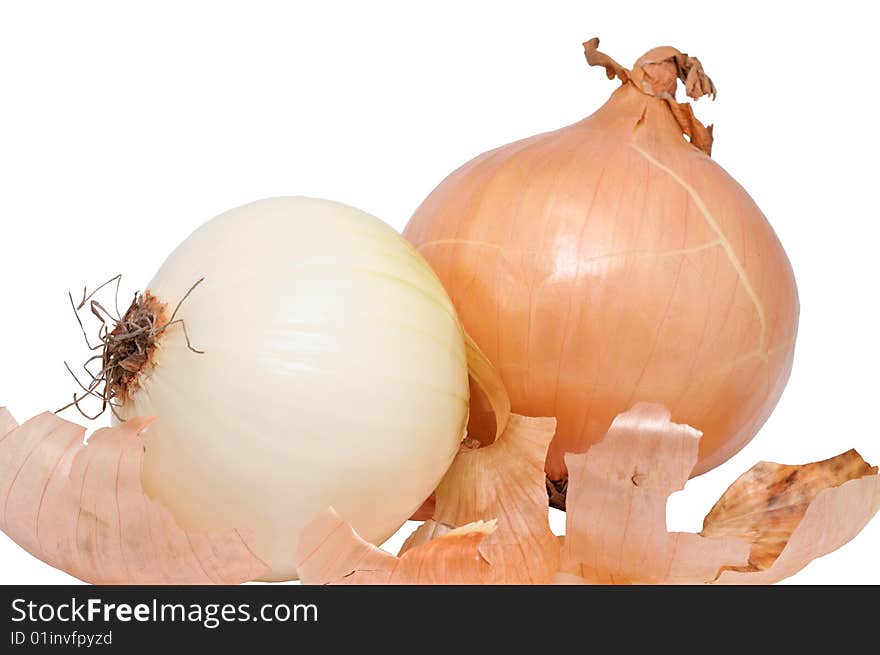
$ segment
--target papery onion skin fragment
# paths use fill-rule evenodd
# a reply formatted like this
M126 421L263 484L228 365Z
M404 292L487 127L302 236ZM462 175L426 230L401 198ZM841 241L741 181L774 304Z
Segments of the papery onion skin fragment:
M297 561L303 582L313 584L341 583L348 584L549 584L559 566L559 541L549 528L543 463L556 426L553 418L533 418L510 414L503 433L490 446L478 447L475 440L467 439L437 489L433 516L410 535L396 557L363 541L354 530L330 508L321 513L302 531Z
M494 521L479 521L448 531L435 538L421 542L397 557L363 540L332 508L328 508L306 525L300 537L296 561L302 582L306 584L477 584L487 579L491 563L482 552L482 544L485 538L493 533L496 526Z
M868 465L854 449L827 460L799 466L761 462L738 478L723 495L705 518L701 535L714 538L736 535L746 538L751 546L748 564L740 567L728 566L717 581L728 584L744 583L771 584L794 574L813 559L836 550L857 535L880 508L880 480L877 467Z
M94 433L84 446L85 428L45 412L19 427L4 408L0 410L0 529L32 555L80 579L97 584L238 584L266 574L269 567L252 552L248 535L232 527L211 533L186 532L179 527L167 509L145 497L140 480L144 449L143 433L153 419L140 418Z
M449 533L456 528L446 524L435 521L431 518L428 518L407 538L401 547L398 556L402 556L407 551L422 544Z
M543 468L548 446L554 435L556 421L552 418L536 418L510 414L503 434L491 445L474 449L462 448L436 490L433 519L420 528L426 535L413 535L411 543L421 543L427 535L441 534L446 526L455 528L481 520L498 520L497 530L485 539L481 550L492 564L480 582L498 584L535 584L548 583L559 566L559 543L549 527Z
M835 550L853 538L880 509L880 478L877 467L870 467L854 450L824 461L795 466L761 462L744 474L729 488L707 516L701 534L666 532L666 499L684 485L697 458L697 443L701 433L688 426L671 423L668 410L656 404L641 403L616 418L604 439L583 454L568 454L569 491L561 569L553 581L565 584L591 583L656 584L770 584L796 573L814 559Z
M329 507L320 513L303 529L296 558L304 582L311 584L491 584L506 583L603 584L764 584L779 581L853 538L880 508L880 478L877 467L870 467L854 450L825 461L795 467L761 462L733 483L706 518L702 534L666 531L667 496L683 488L697 459L700 431L671 421L669 410L657 404L640 403L616 418L604 439L584 453L568 455L570 491L565 536L544 538L547 519L536 515L545 484L540 472L541 455L552 433L548 419L528 419L512 413L506 431L493 446L474 449L462 448L437 491L435 515L410 535L397 557L366 542ZM505 452L505 441L521 445L531 441L535 447L520 457L527 463L516 470L514 452ZM497 465L497 481L490 480L493 463ZM539 475L525 473L535 466ZM458 521L470 521L456 529Z
M253 533L255 552L272 567L265 579L276 580L295 578L296 535L318 510L331 505L369 541L380 543L396 531L436 486L454 457L466 426L469 391L463 331L446 292L423 258L392 228L366 213L335 202L306 198L272 198L231 210L202 226L172 253L146 289L170 308L193 289L176 316L185 323L168 328L157 341L152 360L123 397L121 416L156 415L146 447L143 477L146 493L171 509L182 527L202 531L234 526ZM187 347L186 335L203 355Z
M745 563L748 558L748 544L738 539L708 539L692 533L668 533L666 529L666 505L669 494L683 489L696 460L700 433L689 426L671 423L668 410L658 405L642 403L616 418L604 439L583 454L569 454L566 458L570 473L569 481L562 571L575 574L595 584L652 584L700 583L714 580L724 566Z
M674 101L676 78L682 79L691 97L714 93L714 87L697 60L668 47L651 50L629 71L598 51L598 40L586 43L589 62L624 80L604 106L582 121L556 131L527 138L480 155L451 174L421 203L404 233L433 266L449 292L467 331L502 375L515 413L533 416L555 416L560 422L545 465L550 480L565 478L564 453L584 451L603 436L615 417L643 398L670 407L674 420L699 427L703 433L695 475L726 461L752 438L776 405L791 371L799 310L795 281L788 259L772 228L747 192L707 155L713 135L694 118L689 105Z

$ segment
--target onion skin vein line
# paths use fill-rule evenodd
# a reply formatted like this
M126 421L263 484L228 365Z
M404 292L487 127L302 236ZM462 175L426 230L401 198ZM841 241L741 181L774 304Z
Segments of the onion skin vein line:
M654 257L659 258L682 255L693 254L723 245L723 240L719 238L708 242L685 248L660 251L640 250L629 250L588 257L578 261L579 266L610 259L628 257ZM451 246L456 245L482 247L498 250L503 248L499 245L486 242L469 240L447 239L449 240L440 240L428 241L418 245L416 249L420 251L426 248L438 246Z
M766 319L763 305L748 277L744 267L737 256L727 238L696 190L674 171L660 162L636 143L635 139L639 125L634 132L631 147L655 167L664 172L683 188L695 204L703 218L712 231L717 235L719 244L725 252L731 264L741 279L745 289L755 307L760 325L758 351L764 353L766 344Z

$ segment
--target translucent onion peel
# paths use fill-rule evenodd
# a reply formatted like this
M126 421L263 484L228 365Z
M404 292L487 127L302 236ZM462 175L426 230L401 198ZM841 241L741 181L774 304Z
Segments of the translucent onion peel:
M543 466L548 446L555 432L555 418L528 418L511 413L504 434L490 446L473 449L464 446L436 490L433 522L448 526L456 527L482 520L496 519L498 523L498 530L484 541L482 551L493 564L484 582L513 584L548 583L558 567L558 541L549 528Z
M485 581L492 566L483 551L483 541L495 531L495 522L476 522L448 532L413 547L397 557L361 539L353 529L330 508L322 513L306 526L300 538L296 560L300 578L304 584L478 584Z
M565 457L569 473L565 538L562 555L564 572L574 573L594 583L682 583L710 581L716 578L721 568L729 564L742 565L748 561L748 545L737 539L708 539L689 533L668 533L666 529L666 504L669 495L684 488L697 457L700 433L689 426L670 423L668 410L656 405L639 404L630 411L617 417L603 440L584 454L570 454Z
M244 533L233 528L209 533L186 532L177 525L168 510L145 496L140 481L144 452L143 432L151 424L151 418L138 418L115 427L96 431L84 446L85 428L45 412L19 427L5 408L0 411L0 529L27 551L47 563L85 581L97 584L238 584L264 575L269 567L254 554Z
M698 431L670 422L668 410L658 405L640 404L617 418L603 441L584 454L566 455L569 472L568 506L561 581L572 582L575 575L590 583L773 583L793 574L814 559L838 548L854 537L880 508L880 476L853 451L825 461L799 466L760 463L738 479L725 493L706 518L701 534L667 533L665 525L666 498L683 487L697 459Z
M880 480L877 467L868 465L854 449L830 459L801 466L761 462L741 476L726 492L705 518L701 535L714 538L732 536L749 540L750 550L748 565L739 568L727 567L718 580L722 583L752 583L769 584L794 574L811 560L834 551L857 535L880 508Z
M467 430L468 437L486 445L498 439L506 428L510 417L510 399L497 370L488 360L470 336L465 332L465 340L469 379L470 397L470 411ZM436 499L433 493L410 518L410 520L423 521L431 519L434 515Z
M695 475L726 461L752 438L778 402L791 370L798 319L798 299L793 272L779 239L754 201L711 157L712 131L697 120L689 104L675 100L676 86L683 82L688 97L715 96L715 87L698 60L671 47L653 48L628 69L598 50L598 38L584 44L587 61L622 81L605 104L592 115L567 127L514 142L480 155L446 177L418 208L403 233L431 263L449 293L465 328L499 371L510 395L512 412L530 416L555 416L560 422L545 465L550 480L565 480L565 452L583 452L602 438L615 417L643 398L667 405L676 419L703 430Z
M852 450L826 461L799 466L759 463L730 486L706 518L701 534L667 532L665 515L668 495L683 488L698 457L699 431L670 421L670 412L660 405L641 403L617 417L605 437L585 453L566 455L570 474L565 538L548 538L546 508L539 508L538 496L544 494L544 482L535 471L517 467L513 453L523 447L532 462L539 462L540 442L547 446L549 423L512 414L506 432L492 447L461 450L437 491L435 516L412 533L397 558L365 542L330 509L326 510L305 529L297 557L304 582L316 584L355 583L386 584L430 583L435 584L552 582L558 584L764 584L777 582L852 539L880 508L880 475ZM530 422L534 439L527 439L522 431ZM496 531L489 533L486 522L497 518Z
M306 583L606 583L772 583L794 574L813 559L832 551L852 539L880 508L880 475L854 451L800 467L761 462L735 481L707 515L701 534L666 532L664 507L669 494L683 487L696 460L699 431L671 422L669 412L659 405L641 404L617 417L605 438L585 454L569 454L570 486L565 539L556 539L549 531L541 463L553 433L554 419L531 419L512 414L501 437L488 448L463 447L437 491L434 517L415 530L396 558L363 540L330 507L304 528L294 559ZM44 413L19 427L7 410L0 408L0 528L27 551L51 565L92 583L146 584L237 583L265 576L268 566L253 553L248 536L234 528L203 534L181 529L162 505L147 498L140 484L146 430L152 419L140 418L96 432L84 446L85 428Z
M528 418L511 413L504 432L493 445L480 448L463 447L436 491L436 507L433 519L423 524L405 543L398 559L373 547L368 548L330 509L319 517L303 532L297 566L303 582L318 584L359 581L371 583L385 582L399 584L424 582L458 584L470 583L501 584L549 583L559 566L559 544L549 527L543 465L548 445L554 434L555 420L551 418ZM415 561L430 563L429 573L409 565ZM377 577L371 570L382 557L381 575ZM483 521L492 522L492 532L486 531ZM460 561L464 562L461 569L455 568Z
M499 372L483 353L471 337L465 332L465 342L471 393L470 412L467 431L468 435L484 444L490 443L499 438L506 428L511 411L510 399Z
M433 508L430 516L422 520L424 521L405 541L400 550L399 555L416 546L420 545L438 537L442 536L455 529L449 525L435 521L431 518L433 515Z

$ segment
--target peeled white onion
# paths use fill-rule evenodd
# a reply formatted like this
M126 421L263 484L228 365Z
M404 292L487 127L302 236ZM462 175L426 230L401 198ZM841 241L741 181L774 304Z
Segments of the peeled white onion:
M143 475L144 490L172 510L177 521L186 529L215 530L235 527L252 533L257 554L272 567L267 580L295 579L294 557L299 531L318 512L331 505L367 539L378 544L396 531L436 486L452 461L465 430L468 411L468 376L463 332L447 293L424 259L388 225L365 213L335 202L306 198L275 198L255 202L220 215L197 230L171 254L147 289L171 310L199 278L204 278L178 311L196 353L188 349L182 325L173 325L159 337L152 361L124 398L120 416L157 415L148 433Z

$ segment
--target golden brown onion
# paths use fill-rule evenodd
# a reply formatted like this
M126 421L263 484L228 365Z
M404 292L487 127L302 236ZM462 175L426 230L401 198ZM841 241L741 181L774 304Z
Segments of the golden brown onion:
M585 43L587 59L623 82L599 111L573 125L498 148L467 163L444 180L417 210L404 233L436 269L471 336L501 373L516 414L557 417L558 427L545 467L551 480L565 478L564 452L583 452L605 434L615 416L641 400L669 406L674 420L702 428L697 474L724 462L751 439L777 403L791 370L798 315L798 299L791 266L772 228L746 191L709 157L712 135L674 95L678 79L693 99L716 91L697 60L668 47L651 50L629 71L596 50L598 39Z

